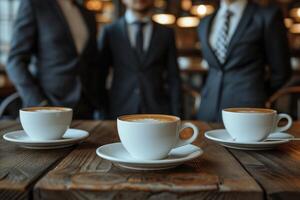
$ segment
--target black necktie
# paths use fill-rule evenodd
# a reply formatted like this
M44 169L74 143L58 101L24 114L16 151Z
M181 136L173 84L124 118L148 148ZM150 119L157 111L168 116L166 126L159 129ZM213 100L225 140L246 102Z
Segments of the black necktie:
M136 38L136 50L139 55L139 57L142 57L144 52L143 45L144 47L144 36L143 29L146 24L145 22L136 22L136 24L138 28L137 27Z

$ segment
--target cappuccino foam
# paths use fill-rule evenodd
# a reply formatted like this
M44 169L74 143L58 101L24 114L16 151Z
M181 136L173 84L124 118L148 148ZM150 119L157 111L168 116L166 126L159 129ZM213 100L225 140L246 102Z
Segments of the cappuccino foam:
M134 122L147 123L160 123L163 121L161 120L149 118L144 118L146 119L136 119L130 120Z
M169 115L155 114L136 114L132 115L127 115L121 116L117 119L131 122L146 123L159 123L172 122L180 120L178 117Z
M59 107L28 107L30 108L25 108L21 109L22 111L31 112L35 112L50 113L64 112L68 111L72 111L72 109L71 108Z
M61 110L55 109L49 110L51 109L38 109L40 110L36 110L33 112L38 112L49 113L60 112L64 112Z
M229 112L244 113L255 113L253 114L258 113L274 113L275 111L271 109L257 108L227 108L229 109L225 109L223 110Z

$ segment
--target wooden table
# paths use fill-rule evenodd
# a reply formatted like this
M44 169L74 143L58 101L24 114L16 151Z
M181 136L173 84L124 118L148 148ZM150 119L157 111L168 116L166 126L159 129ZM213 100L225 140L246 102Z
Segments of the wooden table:
M71 127L87 130L92 134L86 141L74 147L56 150L29 150L20 148L10 143L0 140L0 199L136 199L252 199L300 199L300 142L293 142L285 144L274 150L268 151L248 151L230 150L204 139L203 135L204 131L221 126L197 121L193 122L200 128L201 134L195 143L204 150L204 154L199 158L171 170L146 172L131 171L116 167L109 162L98 157L95 152L97 147L109 143L119 141L116 130L116 124L112 121L75 121ZM0 135L12 130L16 130L21 127L17 122L0 122ZM290 132L296 136L300 137L300 122L295 122Z

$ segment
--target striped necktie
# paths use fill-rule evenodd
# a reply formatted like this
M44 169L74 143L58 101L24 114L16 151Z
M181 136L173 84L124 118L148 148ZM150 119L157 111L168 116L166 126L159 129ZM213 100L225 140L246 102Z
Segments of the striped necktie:
M229 10L226 10L224 23L221 29L220 30L219 35L218 35L215 47L215 54L221 64L224 64L227 54L228 46L229 44L228 35L230 27L230 20L233 14L234 13Z

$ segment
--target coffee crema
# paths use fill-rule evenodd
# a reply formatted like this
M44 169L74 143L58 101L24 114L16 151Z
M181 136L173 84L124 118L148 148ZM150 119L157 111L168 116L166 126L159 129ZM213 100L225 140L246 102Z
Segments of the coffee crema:
M227 108L229 109L224 109L224 111L229 112L244 113L266 113L264 114L268 113L272 113L276 112L275 110L262 108Z
M48 113L52 112L50 113L55 112L64 112L72 110L71 108L59 107L32 107L28 108L25 108L21 109L22 111L35 112L41 112Z
M119 120L127 121L132 122L149 123L156 123L169 122L173 122L179 120L179 118L174 116L167 115L151 114L137 114L135 115L126 115L119 117Z

